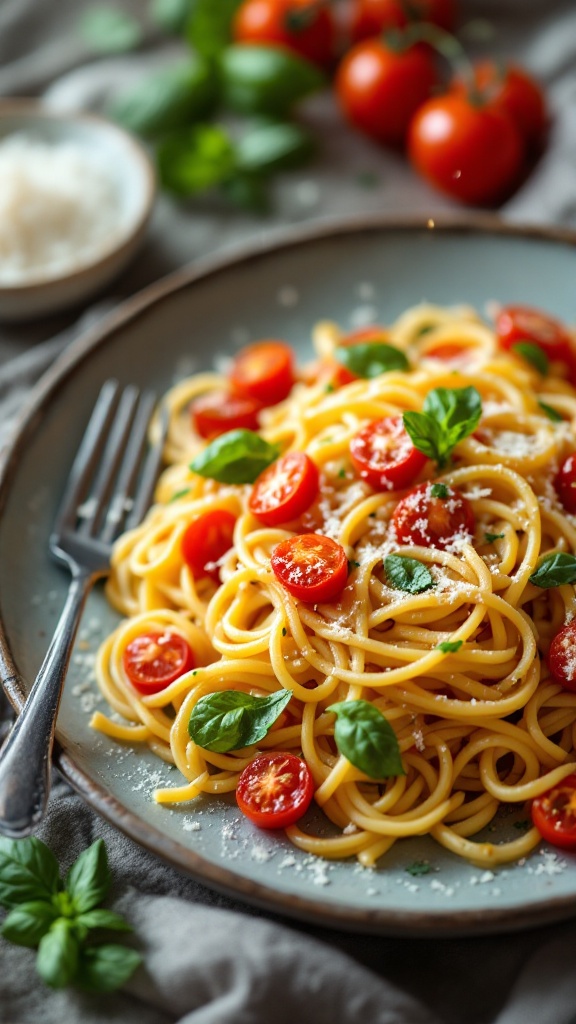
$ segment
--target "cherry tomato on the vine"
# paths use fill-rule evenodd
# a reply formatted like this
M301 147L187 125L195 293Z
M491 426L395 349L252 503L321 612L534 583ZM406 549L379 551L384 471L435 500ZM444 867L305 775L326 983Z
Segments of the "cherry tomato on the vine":
M404 141L411 119L417 110L431 94L438 78L433 56L427 47L418 44L398 53L379 38L373 38L357 44L344 57L337 71L335 84L338 101L345 115L353 126L380 142L389 145L400 145Z
M522 306L510 306L502 308L496 319L495 329L498 341L502 348L509 350L517 343L528 342L539 347L550 362L562 364L566 368L568 379L576 381L576 349L563 325L550 315L534 308Z
M533 823L545 840L558 847L572 851L576 850L576 774L571 774L558 783L545 793L533 800L531 811Z
M472 507L467 498L457 489L447 486L445 494L436 496L435 489L439 486L430 481L419 485L404 496L395 508L392 518L392 524L399 542L405 544L446 549L458 538L472 536L475 526L475 519Z
M168 630L160 632L149 632L136 636L127 644L122 656L124 670L131 684L142 694L149 695L160 692L182 675L195 667L194 655L187 641L178 633Z
M289 522L304 513L317 496L319 485L319 473L316 465L306 453L297 451L287 453L262 472L255 482L248 503L251 512L266 525L272 527Z
M482 205L499 201L517 184L524 159L525 145L517 126L506 113L487 104L475 105L466 94L453 91L427 100L417 111L410 125L408 136L408 152L414 168L440 190L464 202Z
M331 601L338 597L346 584L348 573L348 562L345 550L340 544L328 537L318 533L307 533L291 537L279 543L274 549L271 556L271 567L278 580L292 596L306 603L319 603Z
M228 510L218 508L207 511L190 522L182 537L182 556L195 577L209 576L217 582L220 580L218 561L231 548L236 519Z
M402 416L394 416L372 421L362 428L350 441L350 451L352 460L361 478L377 491L384 491L402 488L412 483L427 463L427 457L415 447L404 427Z
M251 398L224 392L213 392L202 396L193 402L190 410L193 428L203 438L210 439L234 429L242 429L257 430L259 425L258 415L261 405Z
M547 111L543 89L528 72L516 65L509 65L502 70L495 61L485 60L477 63L474 67L474 86L477 93L491 108L500 110L511 118L518 128L530 151L537 151L541 146L545 136L547 124ZM460 79L454 83L454 89L461 92L467 92L470 86Z
M576 620L565 625L554 637L550 646L548 657L548 662L551 674L554 680L568 690L576 691Z
M257 402L262 406L272 406L285 399L290 392L295 381L293 351L286 343L274 340L264 340L249 345L240 351L233 363L230 373L230 382L236 392Z
M260 828L281 829L293 824L305 813L311 802L314 791L314 783L309 767L303 759L294 754L281 751L273 751L259 754L248 764L239 777L236 793L236 798L240 811Z
M236 42L244 43L269 44L282 46L319 65L326 66L332 62L335 49L335 25L328 0L321 2L317 0L243 0L236 14L233 27L233 35Z
M448 31L453 31L456 21L456 0L412 0L408 6L400 0L354 0L352 7L350 30L352 40L357 41L376 35L390 28L403 28L409 21L422 21L434 24Z

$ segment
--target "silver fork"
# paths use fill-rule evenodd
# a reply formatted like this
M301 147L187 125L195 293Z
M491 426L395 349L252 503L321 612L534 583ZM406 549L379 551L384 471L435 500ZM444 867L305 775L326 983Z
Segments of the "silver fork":
M112 544L118 534L139 524L149 506L160 468L167 425L167 413L162 411L160 438L147 450L147 431L156 400L152 392L141 393L132 384L123 389L111 379L102 388L73 464L49 542L52 556L70 571L72 578L65 604L48 651L24 706L0 753L0 833L16 839L28 835L43 816L49 795L51 754L60 699L74 641L86 598L95 581L109 573Z

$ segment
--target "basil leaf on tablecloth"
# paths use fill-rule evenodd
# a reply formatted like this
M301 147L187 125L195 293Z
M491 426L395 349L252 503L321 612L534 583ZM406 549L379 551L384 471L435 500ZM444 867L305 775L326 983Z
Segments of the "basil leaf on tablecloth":
M232 27L234 16L242 0L195 0L185 26L186 36L194 51L208 58L216 58L232 41Z
M105 944L95 947L88 947L80 952L75 983L78 987L91 992L111 992L123 985L133 973L142 961L141 955L136 951L127 947L115 944Z
M47 985L53 988L63 988L69 985L75 978L77 972L79 951L79 942L73 930L73 925L70 920L63 918L58 918L47 933L40 940L36 965L38 972Z
M226 47L222 52L220 62L224 101L232 109L241 113L270 115L281 117L289 113L296 103L325 84L325 78L315 65L300 57L278 47L266 45L238 44Z
M108 115L123 127L146 138L153 138L165 133L191 126L191 122L199 120L212 110L217 97L217 83L213 68L200 56L192 54L185 63L178 63L146 78L139 85L116 96L107 109Z
M59 916L59 911L51 904L45 901L33 901L20 904L10 911L3 923L1 933L6 940L18 945L35 948Z
M142 42L143 32L140 23L128 13L110 5L100 5L88 8L83 15L80 22L80 31L83 39L92 50L101 54L114 54L126 52L135 49Z
M35 837L20 840L0 838L0 905L8 909L20 904L40 900L50 900L58 891L61 885L57 860L47 846Z
M81 853L69 871L66 881L66 889L72 901L73 907L76 913L81 914L91 910L105 898L109 890L111 882L111 874L109 870L105 845L102 839L98 839L89 847Z

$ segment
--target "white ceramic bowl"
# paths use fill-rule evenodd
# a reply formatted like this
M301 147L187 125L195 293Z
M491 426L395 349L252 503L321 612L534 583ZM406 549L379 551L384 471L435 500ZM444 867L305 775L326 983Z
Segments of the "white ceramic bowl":
M43 143L73 142L106 167L119 200L120 226L108 248L104 249L91 261L57 277L35 278L32 282L3 285L0 281L0 319L15 321L29 320L77 305L100 291L125 268L142 242L155 200L156 182L153 165L145 149L129 134L103 118L89 114L63 115L46 110L32 100L0 100L0 141L14 134L25 135Z

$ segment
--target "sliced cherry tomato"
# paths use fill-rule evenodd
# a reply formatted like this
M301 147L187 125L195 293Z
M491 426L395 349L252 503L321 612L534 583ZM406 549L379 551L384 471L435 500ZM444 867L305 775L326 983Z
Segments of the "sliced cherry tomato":
M166 630L162 632L148 632L137 636L127 644L122 657L124 670L131 684L140 692L147 695L160 692L182 675L195 667L194 655L187 641L178 633Z
M544 839L553 845L568 850L576 850L576 774L570 774L547 792L533 800L531 812L533 823Z
M316 498L319 486L319 474L315 463L306 453L296 451L287 453L265 470L257 479L253 487L249 500L250 511L266 525L272 527L289 522L304 513Z
M411 20L422 21L435 24L449 32L453 31L456 21L456 0L411 0L410 4L406 4L399 0L354 0L351 16L350 30L353 41L357 41L376 35L391 28L402 28Z
M345 115L352 125L364 133L384 144L399 145L404 141L411 119L417 110L431 94L438 79L433 56L425 46L416 45L398 53L379 38L373 38L357 44L344 57L337 72L335 84L338 101Z
M403 497L394 510L392 524L398 539L401 543L446 549L458 538L472 535L475 527L475 519L471 504L458 490L448 486L446 496L435 496L432 489L438 486L429 482L419 485Z
M182 553L184 560L191 570L195 577L209 576L217 582L220 581L219 568L218 564L219 560L232 546L233 535L236 520L232 513L224 509L213 509L202 514L191 522L184 533L182 540Z
M576 514L576 454L571 454L564 460L556 477L555 482L555 488L559 498L566 511L572 514Z
M501 200L518 182L524 156L525 144L516 125L507 114L489 105L475 105L465 93L451 92L427 100L417 111L410 125L408 136L408 151L413 167L440 190L466 203L485 204Z
M517 342L528 342L539 347L551 363L560 363L566 366L570 380L576 379L576 351L566 330L560 322L551 316L537 309L521 306L510 306L502 309L496 320L495 330L499 343L506 350L510 350Z
M233 27L233 35L236 42L280 45L321 66L330 65L334 57L335 45L335 27L328 1L316 0L244 0L236 14Z
M549 650L548 661L551 674L555 681L567 689L576 692L576 620L569 623L560 630L553 639Z
M404 427L402 417L396 416L372 421L360 430L350 441L350 451L352 460L361 478L365 480L377 491L384 491L402 488L412 483L427 463L427 457L415 447Z
M240 775L236 792L236 798L240 811L260 828L281 829L293 824L302 817L310 805L314 791L314 783L309 767L303 759L294 754L280 751L260 753L249 763Z
M231 369L230 380L233 388L239 394L252 399L264 406L272 406L285 399L289 394L295 381L292 350L284 341L266 340L249 345L238 354Z
M338 596L346 584L348 573L348 561L343 547L331 538L315 533L299 534L283 541L274 548L271 558L271 566L275 575L290 594L300 600L309 603L329 602Z
M258 415L261 405L253 399L229 393L210 393L195 400L191 407L191 414L193 427L200 437L210 439L234 429L258 430Z

